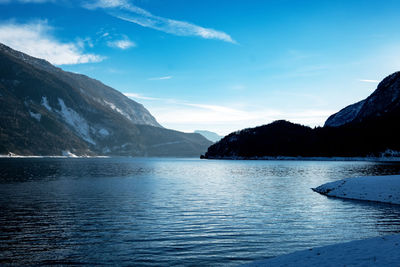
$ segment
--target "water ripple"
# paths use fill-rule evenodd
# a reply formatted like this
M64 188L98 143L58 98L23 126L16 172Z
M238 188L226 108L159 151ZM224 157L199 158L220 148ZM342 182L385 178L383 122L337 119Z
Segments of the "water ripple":
M107 159L0 159L0 264L31 265L76 265L195 266L232 266L302 249L356 239L400 232L400 206L331 199L312 192L310 188L326 182L353 176L387 174L399 174L400 166L395 164L359 162L238 161L205 161L186 159L148 159L113 158Z

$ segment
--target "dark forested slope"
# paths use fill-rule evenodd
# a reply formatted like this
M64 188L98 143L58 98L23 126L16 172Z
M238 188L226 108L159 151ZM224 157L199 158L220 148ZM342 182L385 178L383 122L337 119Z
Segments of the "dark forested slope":
M219 142L209 147L205 158L246 158L272 156L309 157L354 157L377 156L395 154L400 150L400 72L396 72L383 80L373 94L366 99L345 108L328 118L324 127L319 127L314 129L285 121L276 121L271 124L232 133L225 137Z

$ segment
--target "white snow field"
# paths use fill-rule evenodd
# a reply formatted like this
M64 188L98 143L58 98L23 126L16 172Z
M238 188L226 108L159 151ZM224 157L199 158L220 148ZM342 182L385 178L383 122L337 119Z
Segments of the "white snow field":
M400 266L400 235L391 235L393 236L378 237L369 239L353 241L347 243L343 243L321 247L296 252L289 254L251 263L243 266L249 266L253 267L258 266L294 266L298 267L309 266L333 266L331 267L348 266Z
M313 189L314 191L327 196L350 199L360 200L381 202L395 204L400 204L400 175L392 175L388 176L369 176L352 178L348 178L324 184Z

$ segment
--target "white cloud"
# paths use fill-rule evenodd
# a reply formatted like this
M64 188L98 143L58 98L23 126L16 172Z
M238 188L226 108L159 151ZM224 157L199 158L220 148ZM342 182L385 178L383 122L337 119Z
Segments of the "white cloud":
M83 6L89 9L102 8L107 8L118 7L122 6L127 5L127 2L123 0L99 0L95 1L86 2Z
M76 40L76 44L79 48L84 49L86 45L87 46L91 48L95 47L94 46L92 39L89 37L85 37L87 38L77 38Z
M315 109L311 110L301 109L297 110L271 109L263 107L256 107L253 105L246 106L242 104L219 105L206 103L194 103L182 100L172 99L165 99L149 97L134 93L123 93L127 96L145 103L146 108L152 113L163 126L169 128L187 132L192 132L197 129L204 129L216 132L220 134L227 134L234 131L246 128L267 124L273 121L283 119L293 122L311 126L323 125L328 116L336 111L330 110L321 110Z
M378 83L381 81L375 80L362 79L358 81L364 82L371 83Z
M43 3L50 2L54 2L57 0L12 0L14 1L12 2L25 3ZM0 0L0 4L11 3L12 1L10 0Z
M134 93L122 93L126 96L130 98L136 99L147 100L161 100L158 98L156 98L144 96L140 94Z
M302 110L290 111L264 108L260 109L250 109L236 108L228 106L219 105L197 104L193 103L166 105L153 105L146 102L146 106L162 125L166 127L178 130L191 132L197 129L205 129L223 134L227 134L234 131L246 128L267 124L273 121L282 119L305 125L314 126L322 125L328 116L334 112L330 110Z
M135 47L136 45L136 44L128 39L126 36L124 39L112 41L108 41L107 44L110 47L117 48L123 50L130 49L128 48Z
M239 110L223 106L217 105L202 104L188 103L184 103L184 105L210 111L223 113L232 114L232 115L235 114L237 115L241 113L241 111Z
M156 77L150 78L147 80L168 80L173 78L173 76L163 76L161 77Z
M24 24L8 23L0 24L0 42L12 48L28 54L32 56L45 59L51 63L57 65L86 63L103 61L104 57L98 55L85 53L82 51L81 42L73 43L63 43L55 39L51 34L52 28L44 21L31 22L33 23Z
M225 42L236 43L236 41L227 33L209 28L205 28L188 22L175 20L162 17L156 16L146 10L133 5L125 0L98 0L94 2L84 4L84 8L92 9L101 8L109 10L109 14L123 20L131 22L139 25L179 36L197 36L206 39L215 39L225 41Z

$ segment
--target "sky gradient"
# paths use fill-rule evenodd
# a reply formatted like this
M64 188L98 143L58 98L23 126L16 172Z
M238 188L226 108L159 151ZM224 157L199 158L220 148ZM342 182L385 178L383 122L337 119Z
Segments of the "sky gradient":
M236 130L268 123L278 119L284 119L311 126L322 125L328 116L346 106L367 97L384 77L400 69L400 1L311 1L179 0L95 0L91 1L43 0L0 0L0 42L37 57L44 58L66 70L81 73L97 79L118 90L145 106L163 126L181 131L208 130L224 135Z

